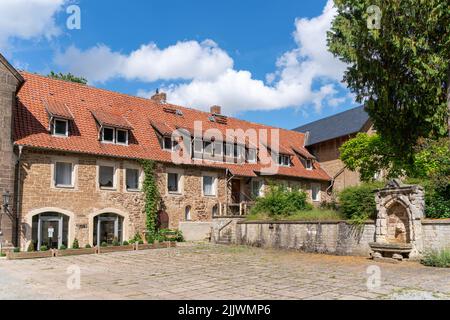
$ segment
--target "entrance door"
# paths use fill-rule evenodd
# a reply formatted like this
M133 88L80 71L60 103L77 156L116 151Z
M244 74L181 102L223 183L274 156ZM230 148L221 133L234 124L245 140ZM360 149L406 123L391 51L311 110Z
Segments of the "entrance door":
M45 246L49 249L58 249L64 244L67 248L68 242L68 226L69 218L61 214L57 213L48 212L37 215L33 217L32 230L32 239L36 250L40 250L40 246Z
M100 245L103 243L110 245L115 241L122 243L122 236L123 218L118 215L110 214L106 214L94 218L94 245Z
M236 179L232 179L231 182L231 197L232 203L240 203L241 201L241 180Z
M60 232L59 233L60 228L59 226L60 222L57 220L45 220L43 219L41 223L41 242L39 246L47 246L47 248L52 249L57 249L61 246L62 242L60 243L61 240L59 236Z

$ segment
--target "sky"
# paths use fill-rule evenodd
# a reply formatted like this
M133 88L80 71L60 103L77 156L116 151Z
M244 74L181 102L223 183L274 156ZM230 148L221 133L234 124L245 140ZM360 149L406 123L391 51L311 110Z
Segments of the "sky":
M211 105L221 105L224 114L255 122L291 129L310 122L358 106L342 80L346 66L326 50L326 33L336 12L332 0L279 0L275 1L255 0L172 0L164 1L142 0L0 0L0 51L16 68L45 75L51 71L69 73L88 78L89 85L138 96L151 97L157 88L167 93L168 102L207 111Z

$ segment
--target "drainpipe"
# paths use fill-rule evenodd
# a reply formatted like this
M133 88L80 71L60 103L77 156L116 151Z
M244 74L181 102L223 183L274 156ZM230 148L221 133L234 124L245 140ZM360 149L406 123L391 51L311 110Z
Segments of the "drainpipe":
M20 239L19 234L20 217L19 213L20 203L20 194L21 190L20 186L21 182L21 158L24 146L19 144L18 148L19 152L17 163L17 169L18 167L16 181L17 185L16 192L16 199L15 218L16 222L15 231L16 235L15 240L17 248L18 247L20 247L20 242L19 244Z
M348 166L344 166L332 179L330 185L326 190L327 194L330 195L331 195L331 191L334 186L335 182L336 179L344 172L347 167Z

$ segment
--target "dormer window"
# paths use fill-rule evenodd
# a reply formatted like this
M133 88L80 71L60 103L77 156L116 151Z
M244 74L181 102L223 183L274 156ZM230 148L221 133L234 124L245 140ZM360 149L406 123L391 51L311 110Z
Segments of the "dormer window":
M69 124L68 126L69 121L64 119L53 119L53 127L52 134L55 136L64 137L68 137L69 133Z
M102 130L102 142L107 143L126 145L128 145L128 131L126 130L113 128L111 127L103 127Z
M278 156L278 164L281 166L289 167L290 165L290 157L288 155L284 155L282 154Z
M173 140L172 137L164 137L163 142L163 149L167 151L176 151L179 144L178 141Z
M313 163L312 159L306 159L305 164L306 169L309 170L313 170Z
M252 163L256 163L257 161L257 154L256 149L251 149L251 148L247 150L247 162Z

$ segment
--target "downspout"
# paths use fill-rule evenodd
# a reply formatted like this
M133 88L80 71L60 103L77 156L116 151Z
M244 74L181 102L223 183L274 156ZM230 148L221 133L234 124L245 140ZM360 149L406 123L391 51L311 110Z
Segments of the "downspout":
M347 170L347 166L344 166L332 179L330 185L326 190L327 194L330 195L332 194L331 190L333 189L335 182L335 181L345 170L346 168Z
M18 149L19 151L17 163L17 169L16 184L17 182L16 195L15 216L16 221L15 232L16 237L15 241L17 247L20 247L19 239L20 239L19 235L19 231L20 219L19 211L21 211L21 194L20 196L21 190L21 159L23 151L24 146L19 144Z

